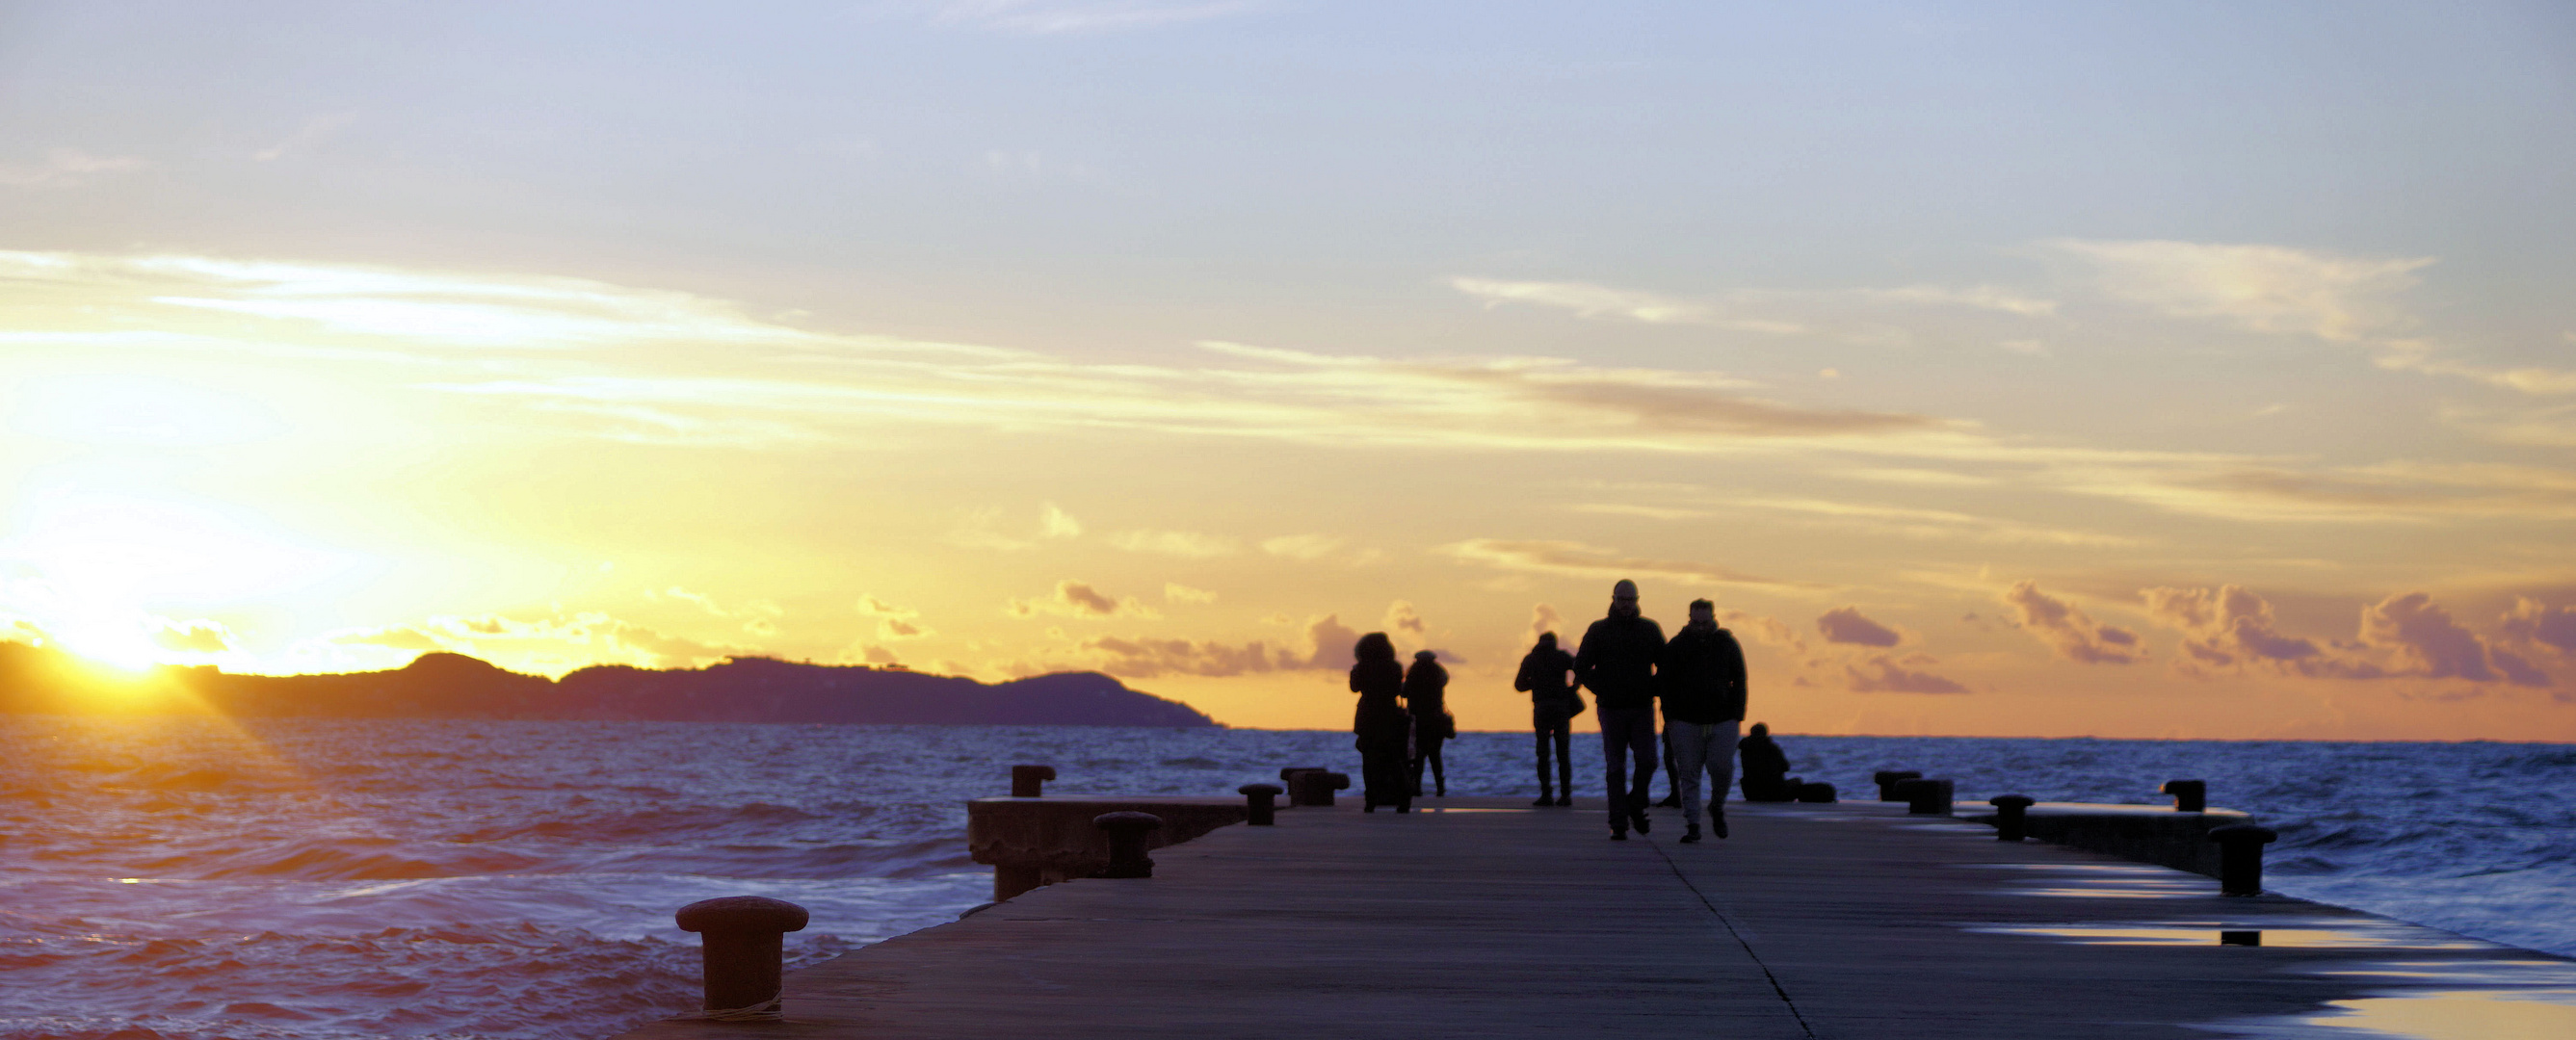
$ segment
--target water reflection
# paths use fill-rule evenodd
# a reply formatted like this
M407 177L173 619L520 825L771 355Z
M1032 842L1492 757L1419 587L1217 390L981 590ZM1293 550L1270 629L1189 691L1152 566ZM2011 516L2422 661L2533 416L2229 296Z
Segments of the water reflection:
M2505 961L2376 963L2324 971L2322 975L2413 985L2375 991L2365 996L2333 1001L2311 1014L2207 1024L2204 1028L2228 1035L2264 1040L2393 1037L2409 1040L2565 1040L2576 1035L2576 962L2531 959Z
M2307 918L2250 922L2192 921L2033 925L1969 925L1966 930L1991 934L2031 935L2086 945L2184 946L2229 946L2316 949L2378 948L2444 950L2504 949L2499 946L2436 930L2396 922Z

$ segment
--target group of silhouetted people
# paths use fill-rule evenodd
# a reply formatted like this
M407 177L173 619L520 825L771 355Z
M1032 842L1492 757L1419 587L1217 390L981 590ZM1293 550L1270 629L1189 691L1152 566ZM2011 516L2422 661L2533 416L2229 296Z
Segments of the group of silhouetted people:
M1424 793L1421 783L1426 765L1431 772L1435 795L1446 796L1442 743L1455 735L1454 718L1446 711L1445 694L1449 676L1433 650L1418 651L1410 668L1399 665L1395 649L1385 633L1370 633L1358 641L1348 685L1359 697L1354 728L1363 762L1364 811L1374 812L1381 804L1408 813L1413 798Z
M1649 832L1650 787L1661 749L1675 797L1668 802L1684 811L1686 843L1701 840L1702 773L1711 781L1706 812L1712 834L1723 839L1729 832L1723 806L1739 752L1743 757L1745 797L1754 801L1786 800L1788 760L1760 722L1738 740L1747 705L1747 668L1740 643L1716 621L1714 604L1704 598L1689 603L1689 621L1668 640L1656 622L1643 616L1633 581L1617 581L1607 615L1591 624L1573 654L1560 647L1555 632L1543 633L1520 664L1514 687L1530 694L1540 796L1533 805L1571 805L1570 722L1587 709L1578 689L1592 690L1603 740L1611 837L1623 841L1630 829ZM1440 743L1456 734L1444 702L1448 676L1431 650L1418 653L1408 671L1384 632L1359 639L1349 685L1360 696L1354 728L1363 761L1365 811L1385 804L1405 813L1422 790L1423 766L1430 765L1436 794L1446 795ZM1655 712L1660 701L1662 721L1660 736Z

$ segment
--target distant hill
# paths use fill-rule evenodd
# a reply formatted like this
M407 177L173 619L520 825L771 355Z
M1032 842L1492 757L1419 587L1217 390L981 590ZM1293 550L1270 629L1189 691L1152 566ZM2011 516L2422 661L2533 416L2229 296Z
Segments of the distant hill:
M657 670L620 666L589 667L555 680L505 671L471 656L427 653L401 669L377 672L288 676L232 675L210 668L164 668L139 681L102 681L56 651L0 642L0 712L187 711L193 704L236 717L575 719L790 723L1073 725L1204 727L1218 724L1187 705L1126 688L1114 678L1094 672L1056 673L990 685L968 679L858 666L826 666L744 656L700 670Z

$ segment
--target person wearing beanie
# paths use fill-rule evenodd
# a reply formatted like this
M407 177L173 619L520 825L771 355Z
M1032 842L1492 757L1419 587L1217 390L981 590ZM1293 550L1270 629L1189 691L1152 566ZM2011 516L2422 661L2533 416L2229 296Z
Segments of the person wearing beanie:
M1644 834L1651 829L1646 813L1652 780L1657 768L1657 736L1654 710L1657 687L1656 673L1666 642L1659 624L1642 616L1635 582L1623 579L1616 583L1607 616L1590 624L1576 653L1576 672L1579 683L1593 691L1604 745L1609 819L1613 840L1625 840L1630 827Z
M1688 843L1700 840L1701 773L1705 771L1714 786L1708 809L1713 834L1720 839L1729 836L1723 806L1733 775L1738 732L1746 707L1746 668L1740 644L1729 631L1716 623L1712 602L1702 598L1689 604L1689 620L1665 647L1658 676L1668 745L1677 766L1675 780L1687 828L1680 841Z

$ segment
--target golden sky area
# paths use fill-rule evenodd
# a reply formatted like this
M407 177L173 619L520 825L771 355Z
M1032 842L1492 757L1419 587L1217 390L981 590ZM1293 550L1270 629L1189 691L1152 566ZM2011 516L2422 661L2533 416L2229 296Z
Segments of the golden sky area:
M1466 33L1423 10L1368 28L1351 11L1256 4L927 4L709 26L672 11L611 28L621 47L570 47L500 14L227 15L220 47L177 17L147 25L72 7L24 16L0 65L0 597L5 634L115 664L184 663L269 672L390 668L437 648L549 675L600 662L694 667L737 654L905 666L985 678L1095 668L1245 727L1347 726L1349 642L1371 629L1450 657L1463 727L1525 726L1511 671L1537 629L1578 635L1625 576L1668 628L1704 595L1749 645L1755 717L1797 733L2576 740L2576 313L2568 21L2510 5L2429 29L2386 11L2321 44L2290 17L2255 16L2227 43L2189 24L2117 25L2112 17L1497 14Z

